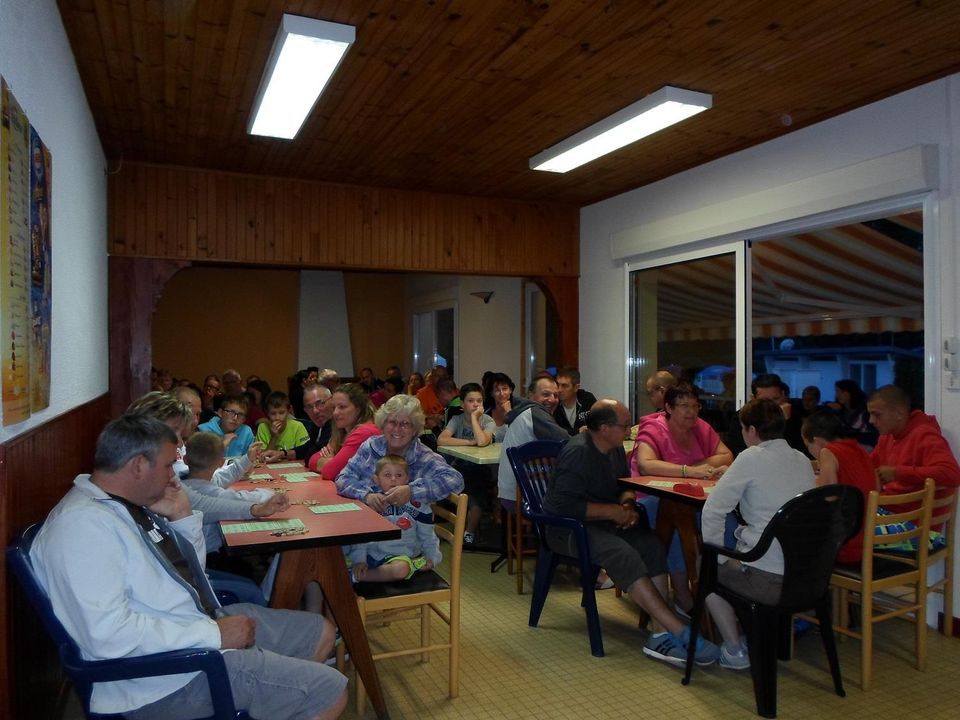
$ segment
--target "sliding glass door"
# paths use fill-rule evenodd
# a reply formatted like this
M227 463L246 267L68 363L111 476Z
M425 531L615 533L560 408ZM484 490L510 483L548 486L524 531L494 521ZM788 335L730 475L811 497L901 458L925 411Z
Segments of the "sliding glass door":
M655 410L646 393L646 380L658 371L666 370L699 386L702 391L703 416L721 433L725 431L743 393L740 369L744 361L746 319L743 304L736 301L744 293L744 246L740 243L716 248L708 252L673 256L662 260L629 266L629 329L628 388L631 411L636 418Z

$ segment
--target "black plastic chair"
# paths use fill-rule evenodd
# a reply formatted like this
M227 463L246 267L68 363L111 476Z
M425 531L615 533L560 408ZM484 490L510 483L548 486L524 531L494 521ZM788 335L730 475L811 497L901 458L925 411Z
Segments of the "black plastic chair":
M858 488L842 485L828 485L809 490L791 499L778 510L751 551L742 553L708 544L703 544L701 574L692 620L684 685L689 683L694 662L694 651L707 595L714 592L732 604L747 636L757 711L763 717L776 718L777 698L777 661L790 659L793 614L814 608L837 695L845 697L832 626L829 584L836 555L843 543L859 530L863 513L863 496ZM784 554L784 574L780 601L774 605L767 605L719 584L717 575L718 554L744 562L755 561L766 553L774 539L779 542Z
M521 489L523 500L523 514L534 524L539 543L529 621L531 627L537 627L557 565L561 562L579 567L582 592L581 604L585 611L592 656L603 657L604 652L595 594L595 584L600 568L592 563L586 534L583 523L576 519L545 514L542 507L543 498L547 490L548 478L565 443L557 441L536 441L506 449L507 456ZM576 539L579 558L563 555L550 549L546 536L546 527L566 528L573 531Z
M206 674L215 713L206 720L251 720L246 712L236 710L224 662L219 650L188 649L121 659L91 661L83 659L77 645L54 614L51 603L45 591L37 580L29 554L31 546L41 525L36 524L26 529L16 543L7 549L7 561L58 650L64 672L73 684L80 698L86 718L93 720L122 717L114 714L107 715L94 713L89 708L94 683L201 671Z

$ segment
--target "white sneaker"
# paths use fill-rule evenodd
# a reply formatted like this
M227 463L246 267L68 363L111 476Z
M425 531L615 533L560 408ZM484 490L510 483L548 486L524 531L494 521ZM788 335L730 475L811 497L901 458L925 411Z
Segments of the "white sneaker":
M750 668L750 660L748 650L744 638L741 637L736 650L732 652L728 650L725 644L721 645L719 661L720 666L732 670L745 670Z

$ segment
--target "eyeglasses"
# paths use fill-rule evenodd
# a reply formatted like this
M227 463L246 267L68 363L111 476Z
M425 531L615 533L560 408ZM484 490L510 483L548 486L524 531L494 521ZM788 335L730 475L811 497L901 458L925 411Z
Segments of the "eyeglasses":
M206 389L219 391L222 388L218 385L210 384L209 383L204 386L205 390Z
M325 400L321 400L310 404L305 404L304 407L306 409L315 410L319 410L324 407L327 401Z
M663 386L656 386L656 387L649 389L645 391L648 396L656 394L656 393L665 389Z
M222 411L224 415L228 416L235 420L240 420L246 418L246 412L239 411L231 409L225 409Z
M699 410L701 406L697 401L692 403L678 403L672 407L676 409L693 410Z
M409 430L413 428L413 424L408 420L399 420L392 418L387 419L385 424L403 430Z

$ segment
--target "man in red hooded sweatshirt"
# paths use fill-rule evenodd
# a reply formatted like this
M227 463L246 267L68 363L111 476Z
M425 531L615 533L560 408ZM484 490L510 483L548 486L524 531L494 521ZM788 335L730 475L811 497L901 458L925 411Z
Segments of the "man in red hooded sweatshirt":
M869 420L880 433L879 441L871 455L877 478L881 484L883 494L895 494L922 490L926 477L933 478L938 487L960 487L960 467L944 437L936 418L917 410L911 411L909 396L898 386L888 385L875 390L868 402Z

